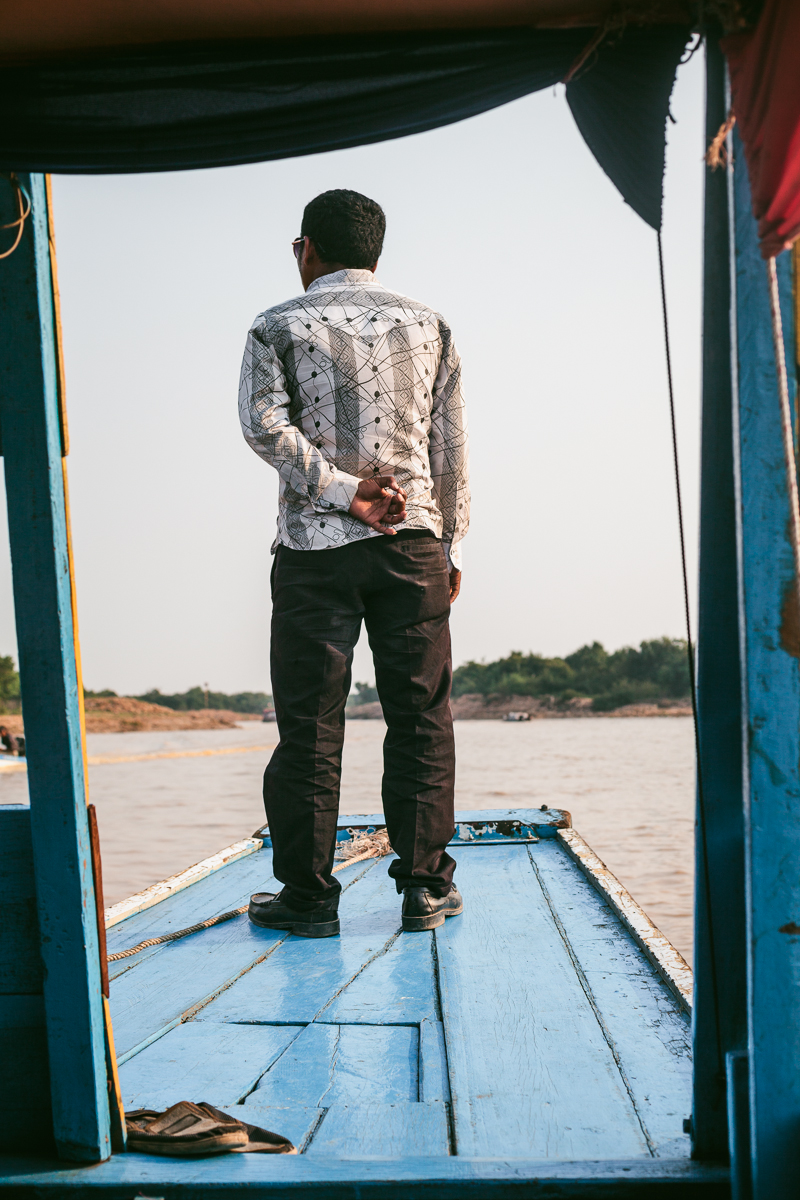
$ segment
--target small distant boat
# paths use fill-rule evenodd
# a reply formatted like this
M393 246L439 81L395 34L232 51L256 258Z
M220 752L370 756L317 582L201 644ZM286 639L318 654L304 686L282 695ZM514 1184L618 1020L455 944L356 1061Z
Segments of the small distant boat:
M511 711L503 716L503 720L507 722L526 722L531 720L530 713L526 711Z

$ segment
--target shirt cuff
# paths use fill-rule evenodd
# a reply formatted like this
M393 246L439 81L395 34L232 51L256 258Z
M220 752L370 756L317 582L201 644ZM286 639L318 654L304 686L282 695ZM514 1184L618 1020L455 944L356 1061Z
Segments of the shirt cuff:
M355 497L360 481L357 477L335 469L332 480L321 492L317 506L326 509L347 511Z
M461 548L460 543L454 543L443 541L442 546L445 553L446 563L449 570L455 569L461 571L462 567Z

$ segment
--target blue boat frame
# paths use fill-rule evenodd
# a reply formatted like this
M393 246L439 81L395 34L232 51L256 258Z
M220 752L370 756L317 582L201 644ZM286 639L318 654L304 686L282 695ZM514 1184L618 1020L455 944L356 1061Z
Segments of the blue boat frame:
M677 1195L728 1195L727 1171L704 1163L731 1161L733 1194L741 1200L790 1200L800 1177L800 874L800 621L791 600L794 577L765 271L750 208L746 164L734 134L727 170L707 175L704 268L703 423L698 681L702 804L698 812L694 1109L692 1125L695 1163L675 1165ZM86 808L86 779L64 457L67 450L47 179L41 175L19 176L33 206L18 249L0 268L0 431L5 464L19 652L27 734L30 808L0 811L3 832L0 898L5 917L0 948L0 1045L3 1053L2 1120L6 1140L23 1139L32 1113L51 1111L53 1149L67 1162L101 1163L112 1153L100 963ZM657 1164L579 1164L471 1163L453 1159L425 1181L401 1163L364 1165L357 1186L345 1171L339 1182L309 1162L286 1183L286 1194L300 1182L332 1196L425 1196L648 1195L658 1172ZM708 49L707 129L715 131L727 110L723 58L713 44ZM787 347L795 347L790 254L778 259ZM181 1197L225 1191L217 1162L191 1183L181 1163ZM146 1173L128 1179L123 1159L107 1194L127 1197L147 1183ZM13 191L2 188L1 221L13 220ZM27 1187L6 1173L0 1183L11 1195ZM162 1163L151 1177L164 1179Z

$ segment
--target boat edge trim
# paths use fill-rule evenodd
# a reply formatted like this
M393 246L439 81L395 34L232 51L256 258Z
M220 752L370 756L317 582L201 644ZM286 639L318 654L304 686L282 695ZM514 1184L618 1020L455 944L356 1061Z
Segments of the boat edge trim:
M688 1014L692 1011L693 989L693 977L691 969L677 949L672 945L598 856L574 829L559 829L556 835L570 856L590 882L609 904L637 944L657 970L665 983Z
M105 925L108 929L125 919L149 908L206 877L215 871L261 849L264 841L257 838L248 838L236 842L211 856L105 909Z

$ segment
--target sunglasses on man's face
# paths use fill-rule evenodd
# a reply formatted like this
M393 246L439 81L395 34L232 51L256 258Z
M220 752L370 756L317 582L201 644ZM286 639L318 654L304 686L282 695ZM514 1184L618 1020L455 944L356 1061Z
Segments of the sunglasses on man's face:
M302 256L307 236L307 234L294 239L291 244L295 258L299 262ZM327 257L317 241L314 243L319 259L324 262L328 261Z

